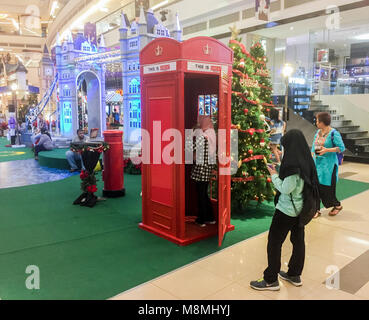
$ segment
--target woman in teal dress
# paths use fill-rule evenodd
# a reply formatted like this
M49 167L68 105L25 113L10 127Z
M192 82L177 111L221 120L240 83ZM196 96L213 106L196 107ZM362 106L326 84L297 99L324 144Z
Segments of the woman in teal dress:
M329 113L322 113L317 114L317 126L319 130L316 133L312 147L312 151L317 170L320 185L319 186L320 197L325 208L329 208L333 207L329 214L331 217L337 215L343 208L339 200L337 200L336 193L336 184L338 180L338 168L339 164L337 156L337 153L341 153L345 151L345 145L339 132L331 127L331 117ZM315 216L315 219L322 214L319 210Z

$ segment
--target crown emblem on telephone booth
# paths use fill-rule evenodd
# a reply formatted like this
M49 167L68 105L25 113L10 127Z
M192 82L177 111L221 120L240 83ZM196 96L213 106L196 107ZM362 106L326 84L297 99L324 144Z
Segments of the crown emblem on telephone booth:
M158 45L156 49L155 50L155 55L157 56L161 56L163 52L163 48Z
M212 52L212 48L207 44L203 49L205 55L210 55Z

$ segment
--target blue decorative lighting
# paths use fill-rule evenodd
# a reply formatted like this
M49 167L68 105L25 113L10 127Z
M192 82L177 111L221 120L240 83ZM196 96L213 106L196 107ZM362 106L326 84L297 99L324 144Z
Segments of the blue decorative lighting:
M72 129L72 112L71 103L69 102L64 102L63 104L62 121L61 126L62 124L62 132L65 134L71 133Z
M270 22L266 24L266 28L270 28L280 25L276 22Z

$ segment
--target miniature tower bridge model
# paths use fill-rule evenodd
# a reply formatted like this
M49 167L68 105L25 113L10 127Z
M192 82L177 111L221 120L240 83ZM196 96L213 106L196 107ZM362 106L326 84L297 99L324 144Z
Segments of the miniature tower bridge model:
M152 10L148 10L145 14L143 7L141 7L139 18L130 23L123 12L121 17L120 38L120 47L111 49L106 48L104 36L101 35L99 45L90 40L89 36L79 33L73 36L70 31L66 39L62 42L58 34L55 49L56 76L52 87L48 90L38 106L32 110L28 116L28 121L32 123L43 110L48 100L56 88L58 92L58 114L60 134L62 137L69 138L73 137L78 129L82 129L88 132L95 127L99 129L98 137L101 137L106 127L106 100L105 87L106 65L112 63L122 63L122 78L124 129L124 143L128 146L137 145L141 139L140 135L141 123L141 93L140 64L139 57L141 50L153 40L160 38L172 38L181 42L182 33L177 13L175 27L171 32L156 19Z

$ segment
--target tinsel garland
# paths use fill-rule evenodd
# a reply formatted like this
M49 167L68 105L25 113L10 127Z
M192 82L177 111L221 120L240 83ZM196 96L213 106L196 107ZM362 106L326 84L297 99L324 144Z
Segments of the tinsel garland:
M256 178L255 176L251 176L246 178L237 177L231 178L231 181L234 182L250 182L255 180ZM266 178L264 177L266 176L262 175L257 178Z
M245 163L255 160L264 160L265 156L263 155L255 155L257 156L250 157L243 160L241 161L244 163Z
M249 77L248 76L248 75L243 73L240 71L236 69L231 70L234 71L232 72L236 74L240 77L244 79Z
M269 77L269 72L266 70L262 69L258 69L256 73L254 73L255 76L268 77Z
M252 129L252 128L245 130L241 129L236 125L231 125L231 129L237 129L239 131L243 133L250 133L250 129ZM254 129L254 132L259 133L261 134L265 132L265 130L263 129Z
M89 151L101 153L106 152L110 148L108 144L104 142L101 142L101 145L97 147L93 147L86 145L76 148L75 146L71 146L71 151L76 152L81 154L82 153L85 151Z
M245 101L254 105L258 105L259 103L256 101L247 99L244 95L244 94L240 92L232 91L232 94L236 94L235 95L240 97Z
M239 46L241 49L242 53L244 53L247 57L252 58L251 54L248 52L243 44L236 40L230 40L231 45L232 44L235 44Z
M263 106L276 107L274 104L264 103L262 103Z
M252 56L246 49L244 45L236 40L230 40L230 43L238 45L241 49L242 53L243 53L254 62L257 63L261 64L265 66L266 66L266 63L262 61L259 61Z
M255 177L253 176L246 178L231 178L231 181L234 182L250 182L255 180Z
M267 90L273 90L273 88L265 86L259 83L259 87Z

